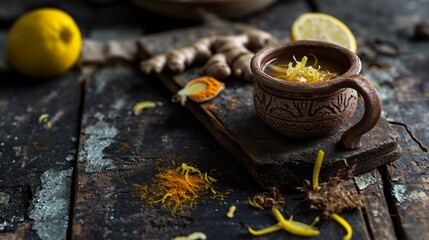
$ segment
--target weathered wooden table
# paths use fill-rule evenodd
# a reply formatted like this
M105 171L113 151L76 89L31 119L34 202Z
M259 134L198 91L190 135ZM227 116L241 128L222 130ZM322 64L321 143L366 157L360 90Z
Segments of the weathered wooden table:
M137 68L137 63L102 66L89 71L73 70L55 79L35 80L22 77L9 69L5 61L4 47L0 47L0 239L166 239L199 231L203 232L211 239L250 239L247 227L261 228L276 223L269 211L258 211L248 205L248 198L264 191L193 115L197 111L190 111L170 101L172 95L156 77L141 76ZM400 142L403 152L399 159L354 178L347 183L365 198L365 208L341 213L354 229L353 239L427 239L429 235L429 168L428 155L411 135L427 144L429 115L427 78L429 61L429 40L414 40L414 25L427 19L429 0L408 1L394 0L366 1L300 1L284 0L258 13L234 21L251 24L275 35L281 40L288 40L290 25L301 13L312 11L320 11L336 16L349 26L358 39L358 54L363 61L363 74L376 83L383 100L383 113L400 135ZM7 31L14 19L27 10L43 6L59 7L69 12L77 21L85 38L104 41L142 37L148 42L160 36L182 35L185 27L199 27L196 22L165 18L139 9L130 2L118 1L102 4L80 1L25 1L0 3L0 45L4 46ZM169 211L157 205L148 205L138 197L138 191L132 184L148 184L161 166L168 166L172 164L184 162L210 173L219 180L216 186L219 191L233 190L222 202L206 200L195 208L172 217ZM300 192L285 192L286 202L283 213L304 222L310 222L318 214L309 210ZM318 226L321 232L317 239L341 239L345 231L333 221L322 221ZM156 109L134 116L131 111L133 104L147 100L158 102ZM277 232L260 238L269 239L296 239L300 238L284 232ZM48 113L53 127L48 129L38 122L39 116ZM233 220L224 216L232 204L238 207ZM401 54L391 56L392 46L400 46ZM159 27L152 24L159 21Z

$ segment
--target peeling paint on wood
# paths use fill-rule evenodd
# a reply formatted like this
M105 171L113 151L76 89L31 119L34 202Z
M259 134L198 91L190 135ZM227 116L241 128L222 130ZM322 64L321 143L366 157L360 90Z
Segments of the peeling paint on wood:
M373 184L377 182L374 176L372 176L371 172L367 172L367 173L362 174L355 177L354 176L354 180L359 190L362 190Z
M101 114L97 123L89 126L84 129L84 134L89 137L83 143L82 149L79 154L79 162L85 163L85 171L89 173L94 172L98 172L102 170L113 170L117 168L111 159L104 157L103 150L111 145L114 141L114 137L118 134L118 130L113 126L103 120Z
M394 196L398 203L403 203L407 198L406 193L406 189L405 185L399 184L394 184L392 188L391 194Z
M42 239L47 240L57 240L66 239L66 235L69 221L69 210L71 182L73 168L60 171L52 169L45 172L41 177L41 189L37 191L33 203L33 207L30 213L29 217L34 220L31 228L36 231L38 236Z

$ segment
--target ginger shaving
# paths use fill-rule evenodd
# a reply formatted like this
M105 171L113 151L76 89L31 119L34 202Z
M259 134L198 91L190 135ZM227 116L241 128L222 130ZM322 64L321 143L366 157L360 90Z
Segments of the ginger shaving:
M211 177L206 173L203 173L198 169L183 162L180 166L174 169L166 168L161 170L155 177L153 183L145 185L139 184L134 184L132 185L140 190L139 194L141 199L146 201L149 204L160 204L164 207L169 209L173 217L177 211L183 212L188 208L195 208L200 202L204 201L203 196L208 196L212 199L223 201L229 192L214 191L214 184L217 180Z
M337 221L341 226L343 226L346 231L347 234L343 237L343 240L350 240L352 238L352 234L353 234L352 228L348 222L343 218L337 214L335 213L330 214L330 216L333 220Z
M337 77L340 74L333 72L328 71L330 70L321 70L321 66L316 64L318 64L318 60L316 56L312 54L309 54L314 57L315 61L314 66L306 66L308 58L306 55L302 57L301 61L298 61L293 55L293 59L295 62L295 66L293 66L293 62L289 62L287 65L283 64L276 65L271 63L268 67L277 73L274 77L284 80L293 82L304 83L313 83L317 82L324 81Z

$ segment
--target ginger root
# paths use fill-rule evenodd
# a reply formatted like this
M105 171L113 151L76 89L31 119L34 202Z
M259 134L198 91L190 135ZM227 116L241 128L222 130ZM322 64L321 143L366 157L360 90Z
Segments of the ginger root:
M226 36L214 36L201 39L187 46L171 51L167 53L155 56L140 63L140 70L145 74L149 74L154 73L158 74L166 69L172 72L183 72L189 66L197 62L206 62L204 69L204 73L217 79L225 79L232 75L246 80L251 81L253 76L250 67L250 61L254 54L249 49L261 48L276 40L271 34L261 30L247 28L240 35Z

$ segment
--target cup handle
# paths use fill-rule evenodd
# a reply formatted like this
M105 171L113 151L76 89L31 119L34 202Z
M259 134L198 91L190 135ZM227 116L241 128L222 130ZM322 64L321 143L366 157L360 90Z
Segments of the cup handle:
M362 135L366 133L372 129L377 123L381 114L382 108L382 102L378 92L368 79L358 73L353 75L339 77L341 80L337 84L333 84L335 88L353 88L363 97L365 105L365 111L363 116L361 120L353 126L343 133L340 143L346 149L357 149L361 147L361 139Z

